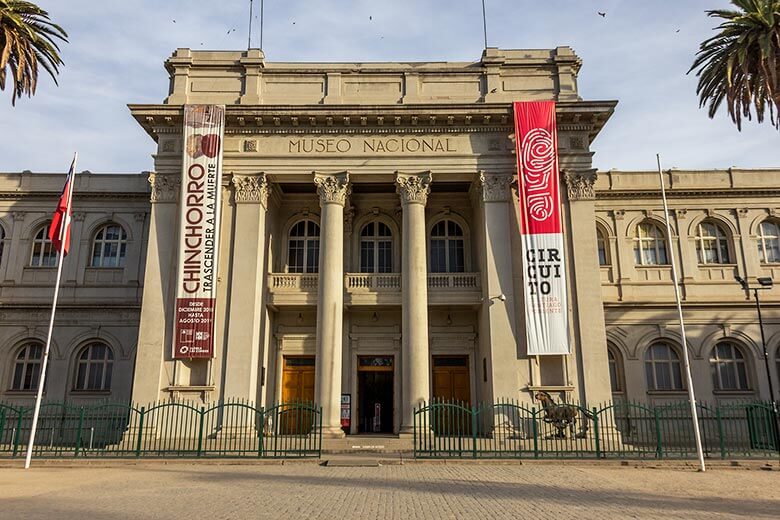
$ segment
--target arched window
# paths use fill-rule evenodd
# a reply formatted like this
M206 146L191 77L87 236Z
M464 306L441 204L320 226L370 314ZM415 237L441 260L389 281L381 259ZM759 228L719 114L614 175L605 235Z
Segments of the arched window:
M312 220L302 220L297 223L290 229L288 247L288 272L295 273L318 273L320 229L318 224Z
M664 265L668 264L665 236L662 230L656 224L646 221L641 223L637 226L634 241L635 260L637 265Z
M393 250L392 232L390 228L382 222L377 221L366 224L363 228L360 235L360 273L389 273L393 272L392 258Z
M100 342L95 342L86 346L79 352L73 389L77 391L110 391L112 376L113 362L114 356L109 346Z
M762 222L759 228L759 244L758 244L760 260L764 263L780 263L780 224L774 220L767 220Z
M113 223L102 226L97 232L93 242L91 267L123 267L125 264L125 260L127 244L127 234L122 226Z
M648 390L657 390L676 391L684 389L680 358L676 350L668 344L660 342L652 345L648 348L645 354L645 361L646 377Z
M607 241L606 237L603 231L597 226L596 230L597 246L599 265L602 266L606 266L610 265L610 262L608 254Z
M740 348L732 342L725 341L717 344L712 351L710 358L711 370L715 389L720 390L749 390L750 388L747 372L748 372L746 360Z
M430 247L430 258L431 272L437 273L448 272L465 272L465 247L464 234L460 225L454 221L445 219L438 222L434 225L431 232Z
M727 264L731 262L727 235L721 226L712 222L705 221L699 224L697 228L696 241L696 246L698 257L699 264Z
M623 368L622 357L618 351L612 346L608 345L607 349L611 389L612 393L616 393L624 391L623 376Z
M33 239L30 264L31 267L54 267L56 264L56 250L48 237L49 223L40 228Z
M42 364L44 347L40 342L33 341L24 345L19 351L15 359L11 386L11 390L18 391L34 391L38 389Z

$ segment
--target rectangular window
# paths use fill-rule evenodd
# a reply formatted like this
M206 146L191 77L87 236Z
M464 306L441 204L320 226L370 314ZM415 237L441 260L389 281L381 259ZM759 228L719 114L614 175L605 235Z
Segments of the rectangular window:
M392 273L392 242L388 241L378 242L378 273Z
M360 273L374 273L374 246L373 242L361 242L361 250Z
M438 273L446 272L446 263L445 240L431 240L431 272Z

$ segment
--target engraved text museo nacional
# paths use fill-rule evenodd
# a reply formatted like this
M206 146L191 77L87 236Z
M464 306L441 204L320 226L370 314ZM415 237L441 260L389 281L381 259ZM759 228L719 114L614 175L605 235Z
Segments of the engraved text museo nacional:
M364 153L394 153L439 152L455 152L456 148L449 138L425 137L408 137L398 138L392 137L390 138L366 138L355 141L342 138L309 138L289 139L288 146L288 153L348 153L355 150Z

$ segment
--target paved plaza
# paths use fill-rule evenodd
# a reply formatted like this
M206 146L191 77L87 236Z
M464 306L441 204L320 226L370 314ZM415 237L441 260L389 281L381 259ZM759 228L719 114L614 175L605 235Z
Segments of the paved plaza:
M108 467L36 467L29 471L8 467L0 468L0 518L9 519L217 519L269 518L278 519L478 519L557 518L585 519L626 518L776 518L780 509L780 471L714 469L703 474L687 469L658 469L596 465L528 464L524 465L472 464L413 464L372 467L328 467L310 463L279 465L213 465L149 463Z

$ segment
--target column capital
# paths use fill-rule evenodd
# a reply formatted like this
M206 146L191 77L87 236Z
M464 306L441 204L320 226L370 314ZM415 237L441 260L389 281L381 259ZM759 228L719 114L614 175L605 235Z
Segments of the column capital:
M577 170L564 169L562 171L564 181L567 187L568 196L569 200L591 200L595 199L595 184L597 177L597 169Z
M148 178L151 189L150 199L151 203L175 202L178 196L181 184L181 179L179 175L160 175L150 171Z
M424 205L427 203L432 177L430 171L417 174L409 174L396 172L396 184L397 192L400 196L403 204L418 203Z
M325 204L331 203L345 206L347 198L351 192L351 186L349 182L349 172L345 171L340 173L328 174L313 172L314 180L320 200L321 206Z
M511 183L515 180L515 176L511 174L491 173L480 171L478 178L478 184L479 194L483 202L504 202L509 200L511 195Z
M235 203L258 203L267 209L268 205L268 198L272 189L266 178L265 173L255 176L241 176L233 175L232 182L234 188Z

